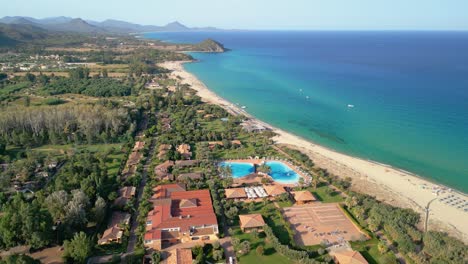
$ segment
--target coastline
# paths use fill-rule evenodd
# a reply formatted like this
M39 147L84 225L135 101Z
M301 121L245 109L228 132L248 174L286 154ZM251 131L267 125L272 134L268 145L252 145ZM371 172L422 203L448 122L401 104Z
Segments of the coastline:
M192 61L179 61L175 62L165 62L158 65L172 71L171 75L182 77L181 82L189 84L206 103L217 104L234 114L242 114L269 128L278 135L273 138L276 143L300 150L309 155L315 164L340 177L352 177L352 189L364 193L371 195L382 201L399 207L410 208L421 214L421 224L425 219L425 208L431 200L429 214L429 229L448 232L468 243L468 213L453 206L442 203L439 199L452 195L468 202L468 195L454 190L449 192L450 188L445 187L445 191L437 196L432 191L437 190L443 190L444 186L430 181L412 173L395 168L388 165L343 154L316 144L259 120L213 92L194 75L185 70L182 64Z

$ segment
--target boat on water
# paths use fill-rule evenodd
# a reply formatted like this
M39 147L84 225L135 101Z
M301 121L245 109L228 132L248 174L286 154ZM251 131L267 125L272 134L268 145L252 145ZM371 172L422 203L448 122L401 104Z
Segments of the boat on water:
M245 106L240 107L243 109L244 109L248 108Z
M348 104L347 107L350 108L354 108L354 105L350 104Z

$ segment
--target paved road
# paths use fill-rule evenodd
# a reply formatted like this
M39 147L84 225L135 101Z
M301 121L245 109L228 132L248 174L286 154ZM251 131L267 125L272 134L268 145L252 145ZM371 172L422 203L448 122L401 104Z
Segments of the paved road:
M142 175L142 179L137 189L137 197L135 205L135 208L139 208L140 203L142 198L144 188L147 182L148 170L150 166L154 151L155 145L155 139L153 138L150 143L148 155L144 166L143 169ZM130 233L127 250L127 253L131 253L134 251L137 240L136 230L138 226L137 215L138 217L138 212L137 210L133 216L133 219L131 225Z

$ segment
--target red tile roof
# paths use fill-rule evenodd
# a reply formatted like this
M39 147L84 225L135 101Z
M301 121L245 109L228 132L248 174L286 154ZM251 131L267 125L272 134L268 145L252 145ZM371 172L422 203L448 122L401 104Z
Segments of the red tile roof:
M181 233L190 232L190 228L196 226L213 225L217 225L217 220L213 210L211 198L209 190L198 190L190 191L180 190L181 186L177 184L170 184L168 185L160 185L155 188L156 193L153 196L154 199L152 200L154 207L149 213L147 217L148 226L145 236L145 240L156 240L161 239L161 233L162 229L179 228ZM190 202L191 206L183 206Z
M239 215L240 223L240 227L243 228L253 228L262 227L266 224L265 223L261 214L251 214L247 215Z

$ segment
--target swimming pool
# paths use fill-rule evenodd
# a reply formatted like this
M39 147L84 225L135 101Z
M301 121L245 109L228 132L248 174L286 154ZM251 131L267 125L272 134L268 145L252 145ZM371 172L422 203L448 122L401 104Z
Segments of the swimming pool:
M292 169L287 165L282 162L276 161L267 161L266 164L271 168L270 175L274 181L285 184L293 184L298 182L300 176ZM218 166L224 167L228 166L231 167L232 173L233 178L240 178L248 175L255 172L255 168L253 163L243 162L221 162Z
M232 177L234 178L238 178L243 177L255 172L255 169L253 164L252 163L240 162L222 162L218 165L221 167L227 167L227 166L231 167L232 173Z
M274 181L285 184L293 184L298 182L300 177L296 172L287 165L282 162L276 161L268 161L267 160L266 165L270 167L271 171L269 174L271 176Z

